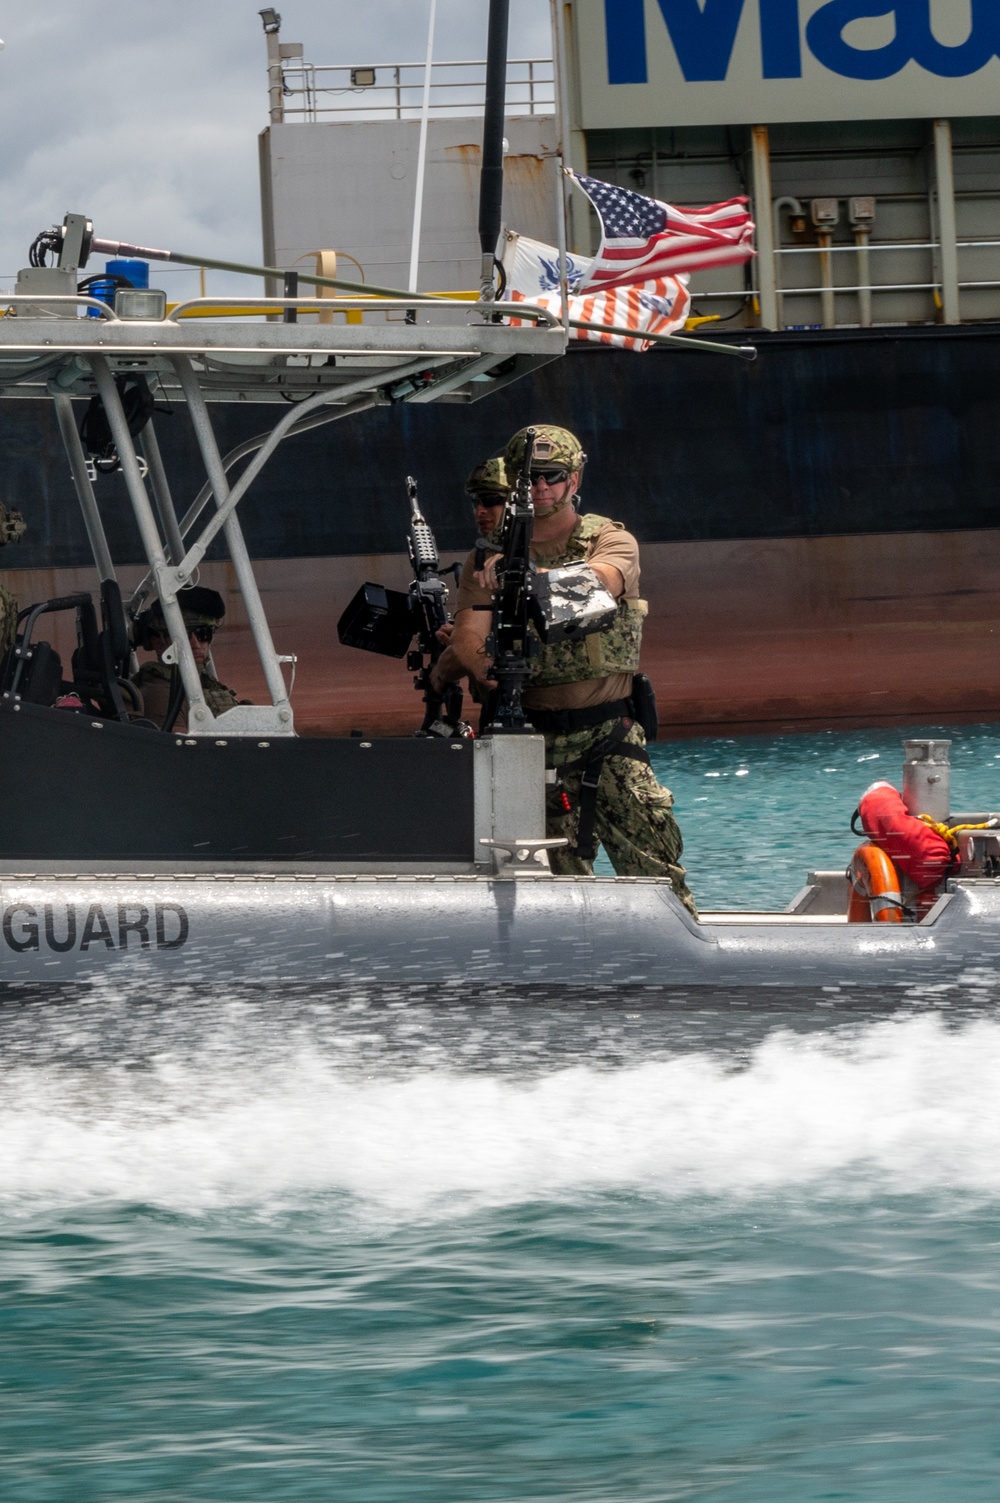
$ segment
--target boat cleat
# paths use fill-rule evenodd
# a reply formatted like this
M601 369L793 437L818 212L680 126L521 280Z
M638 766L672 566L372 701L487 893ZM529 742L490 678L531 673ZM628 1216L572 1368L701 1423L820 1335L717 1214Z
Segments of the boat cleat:
M525 877L552 876L548 853L549 849L569 845L566 837L496 839L481 837L479 843L493 851L494 876L499 879L508 880Z

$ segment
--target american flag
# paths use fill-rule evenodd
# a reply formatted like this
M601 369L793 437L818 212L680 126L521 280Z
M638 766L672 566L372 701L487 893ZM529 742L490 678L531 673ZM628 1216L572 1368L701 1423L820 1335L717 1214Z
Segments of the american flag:
M579 286L579 291L627 286L670 274L745 263L754 256L753 239L754 226L747 210L747 198L739 197L699 209L679 208L614 185L572 171L568 174L586 195L597 211L602 231L600 247Z
M608 291L599 291L569 298L569 317L587 323L634 330L636 335L613 334L590 329L570 329L570 338L641 352L648 350L653 342L642 336L650 334L668 335L683 328L690 309L691 299L685 279L662 277L646 283ZM561 317L562 305L559 293L528 294L514 289L508 295L511 301L530 301ZM512 326L520 326L521 320L511 319Z

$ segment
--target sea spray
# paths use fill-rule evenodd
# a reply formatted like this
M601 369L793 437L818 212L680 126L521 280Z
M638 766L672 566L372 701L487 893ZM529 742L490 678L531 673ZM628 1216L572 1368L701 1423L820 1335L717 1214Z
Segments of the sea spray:
M302 1047L253 1064L217 1049L208 1059L161 1057L139 1071L112 1064L77 1070L18 1064L0 1075L0 1203L10 1211L103 1202L150 1205L181 1212L228 1206L300 1206L330 1195L404 1218L447 1215L503 1205L573 1200L604 1191L670 1199L702 1195L746 1198L794 1189L822 1195L906 1193L958 1189L989 1198L1000 1195L1000 1023L983 1017L955 1025L933 1013L806 1035L779 1028L745 1053L690 1051L645 1061L639 1036L630 1062L613 1068L558 1063L523 1076L462 1069L455 1061L387 1076L346 1063L330 1048Z

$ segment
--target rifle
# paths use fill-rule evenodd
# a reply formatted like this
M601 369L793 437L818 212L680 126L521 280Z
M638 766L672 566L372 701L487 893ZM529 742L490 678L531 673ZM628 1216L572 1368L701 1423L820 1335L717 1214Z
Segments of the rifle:
M526 444L522 466L507 500L499 538L501 557L496 567L497 589L494 599L491 631L485 647L493 662L488 676L497 683L497 701L494 716L488 728L492 732L523 732L532 730L522 706L523 687L539 648L537 636L529 635L528 626L533 617L530 550L534 517L530 474L536 431L530 427L526 433Z
M409 475L406 482L411 511L411 522L408 537L408 550L414 576L408 592L410 609L417 621L416 644L407 654L407 666L414 674L414 687L422 692L426 709L418 736L471 736L471 730L461 719L463 695L460 683L449 684L441 696L431 686L431 670L445 650L436 633L451 621L447 603L448 591L440 572L438 549L432 530L420 510L415 479ZM457 580L458 565L444 572L454 571Z

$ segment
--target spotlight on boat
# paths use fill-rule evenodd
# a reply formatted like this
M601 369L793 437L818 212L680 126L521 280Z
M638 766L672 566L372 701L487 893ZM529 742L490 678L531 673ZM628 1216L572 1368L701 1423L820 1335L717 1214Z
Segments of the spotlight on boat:
M280 30L281 22L281 15L273 8L269 8L260 9L259 14L262 18L263 28L266 34L276 33Z

